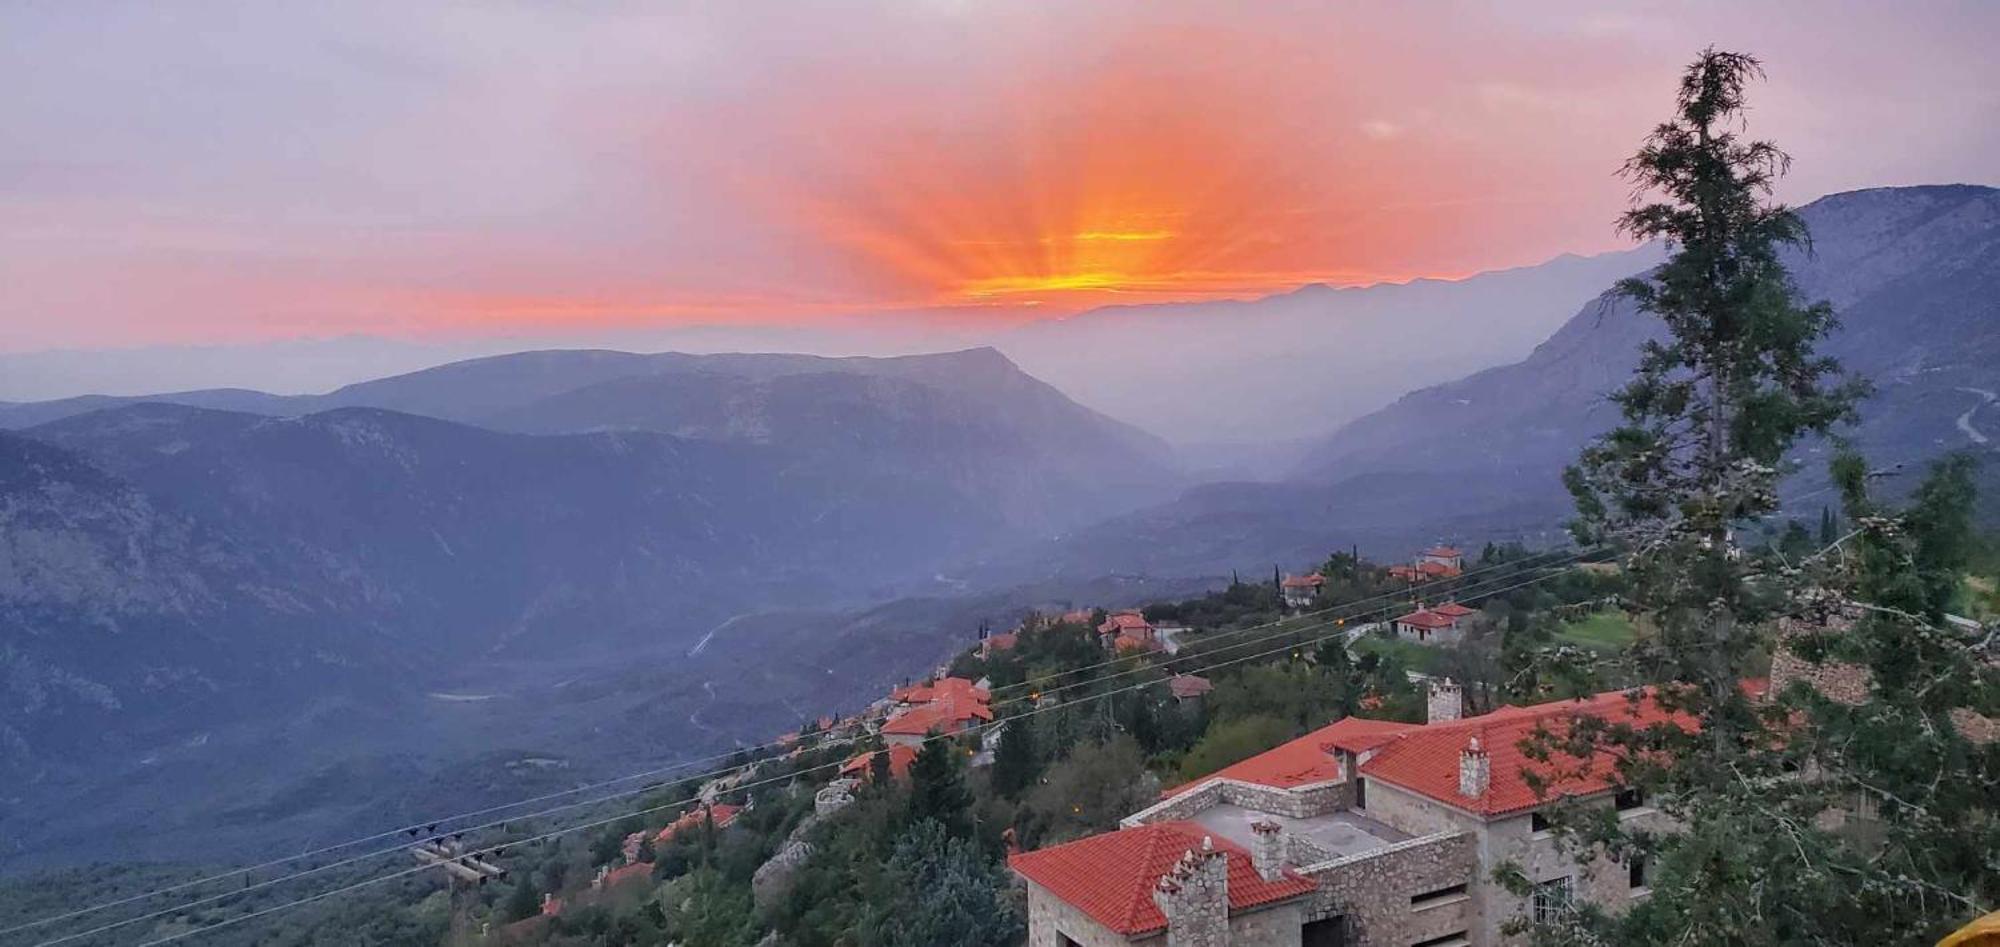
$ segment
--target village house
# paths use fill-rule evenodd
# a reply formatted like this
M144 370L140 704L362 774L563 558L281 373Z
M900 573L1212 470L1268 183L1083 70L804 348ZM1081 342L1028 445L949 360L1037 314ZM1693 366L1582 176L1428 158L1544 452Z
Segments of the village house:
M1295 609L1303 609L1312 605L1324 584L1324 577L1316 572L1299 576L1285 576L1279 583L1284 606Z
M912 746L901 744L893 744L881 751L864 752L845 760L839 772L842 778L866 779L871 777L873 758L878 752L887 754L889 771L892 778L899 780L906 779L918 751Z
M1155 650L1159 645L1158 630L1137 611L1121 611L1108 617L1097 629L1101 641L1107 649L1116 651Z
M1463 553L1455 547L1438 545L1426 549L1419 554L1416 564L1430 563L1463 572L1464 562Z
M1392 627L1396 635L1403 640L1426 644L1440 644L1456 642L1462 638L1472 617L1477 611L1454 602L1447 602L1438 605L1419 609L1394 619Z
M1176 702L1184 704L1200 701L1204 696L1213 691L1214 685L1209 679L1192 674L1177 674L1169 680L1169 689Z
M881 734L891 746L918 747L932 734L954 734L995 719L989 705L990 691L962 678L944 677L932 682L900 688L891 693L896 706L882 726Z
M1611 692L1583 700L1504 708L1479 717L1463 718L1456 687L1436 681L1430 722L1414 724L1351 717L1163 794L1160 802L1124 819L1122 829L1009 858L1029 892L1029 947L1144 944L1185 947L1257 944L1285 947L1481 947L1513 943L1500 928L1515 916L1560 911L1576 897L1615 911L1648 894L1645 863L1579 862L1559 850L1540 814L1560 796L1611 809L1621 820L1664 820L1601 771L1552 778L1552 797L1538 796L1524 773L1547 764L1530 761L1519 747L1539 726L1558 734L1579 714L1642 725L1674 719L1644 692ZM1519 866L1534 886L1522 897L1494 883L1492 869L1504 862Z

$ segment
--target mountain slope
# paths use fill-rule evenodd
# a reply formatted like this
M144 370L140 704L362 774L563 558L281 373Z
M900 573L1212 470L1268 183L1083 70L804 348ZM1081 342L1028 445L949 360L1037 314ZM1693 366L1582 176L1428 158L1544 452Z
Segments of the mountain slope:
M1831 301L1842 321L1823 349L1878 386L1879 394L1862 406L1858 442L1884 462L1921 459L1945 448L1980 446L1955 426L1960 414L1979 405L2000 380L2000 190L1965 186L1882 189L1832 195L1801 209L1815 239L1812 255L1795 254L1787 261L1805 298ZM1604 396L1622 384L1636 365L1638 345L1658 332L1656 321L1633 310L1629 302L1606 295L1587 306L1525 360L1406 395L1392 406L1348 426L1316 447L1299 473L1301 479L1326 482L1365 472L1450 468L1527 482L1546 479L1575 456L1578 446L1616 421L1616 410Z
M1533 267L1483 273L1460 280L1426 280L1348 288L1315 285L1257 300L1114 307L1023 327L996 343L1028 371L1093 406L1185 444L1318 437L1408 391L1526 354L1576 306L1618 278L1643 270L1659 258L1656 247L1586 257L1564 256Z
M989 350L902 359L529 353L312 398L254 400L268 415L145 401L107 402L0 438L0 779L0 863L88 850L88 839L148 825L149 851L211 851L271 845L274 831L302 838L377 816L379 806L436 804L409 784L460 787L475 781L482 796L545 790L522 758L598 764L642 751L659 760L705 754L752 727L771 733L797 722L791 707L842 702L856 675L793 661L777 684L760 675L700 676L785 654L816 655L814 624L781 625L754 641L718 632L768 612L828 611L918 592L957 591L939 571L1137 504L1166 477L1164 444L1073 403ZM332 400L376 400L466 416L485 426L364 406L309 410ZM700 717L704 702L662 697L624 679L740 708L726 730ZM886 673L912 673L937 656L903 650L863 656ZM883 639L884 649L964 631L912 624Z
M1558 475L1590 438L1616 421L1616 409L1605 397L1629 377L1640 343L1657 330L1656 322L1607 294L1587 304L1521 361L1413 392L1319 441L1287 483L1221 483L1191 490L1177 500L1119 517L1014 560L1008 576L1143 571L1155 574L1197 574L1310 560L1349 542L1391 557L1438 539L1510 538L1554 541L1570 509ZM1842 322L1824 349L1879 385L1879 393L1863 405L1855 438L1877 463L1915 463L1955 448L1991 455L2000 438L2000 381L2000 191L1974 185L1870 189L1828 196L1800 210L1813 233L1815 252L1788 261L1806 298L1832 301ZM1823 486L1825 447L1808 444L1799 457L1806 465L1787 490L1795 498ZM1982 477L1988 511L2000 497L2000 461L1987 462ZM1822 499L1811 499L1803 514L1815 517Z

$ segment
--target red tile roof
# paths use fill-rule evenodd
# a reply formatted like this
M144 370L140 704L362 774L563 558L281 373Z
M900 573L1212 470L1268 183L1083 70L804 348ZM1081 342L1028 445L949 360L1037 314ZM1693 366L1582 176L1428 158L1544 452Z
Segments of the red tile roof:
M1009 867L1110 929L1126 936L1156 932L1166 928L1166 921L1151 897L1158 880L1171 871L1187 851L1200 851L1208 837L1227 860L1227 885L1230 911L1239 911L1300 897L1316 889L1316 882L1290 872L1270 882L1258 875L1247 851L1191 822L1163 822L1106 833L1032 852L1010 856Z
M1459 568L1445 563L1426 561L1416 565L1416 569L1423 574L1430 577L1444 578L1455 577L1463 574Z
M913 747L902 745L895 745L882 752L887 752L891 777L897 779L906 778L918 751ZM867 776L871 771L871 762L874 752L865 752L850 758L844 762L840 770L841 776Z
M690 830L701 825L705 818L712 816L715 827L719 829L728 827L741 812L741 807L725 803L718 803L711 806L698 805L690 809L658 832L655 838L656 843L664 843L677 836L680 832Z
M1018 635L1014 633L1004 633L989 636L985 641L985 647L989 650L1010 650L1018 644Z
M602 881L602 887L607 890L638 878L648 877L653 867L651 863L635 862L612 870L606 874Z
M1089 626L1093 611L1086 609L1068 611L1058 618L1059 623Z
M1419 628L1434 629L1441 629L1451 627L1454 623L1454 619L1428 609L1419 610L1396 618L1394 623L1410 625Z
M1122 612L1109 616L1098 628L1099 634L1110 634L1133 633L1150 634L1153 628L1140 613L1132 612Z
M1282 580L1281 585L1287 588L1317 588L1324 584L1324 577L1316 573L1299 576L1287 576Z
M1170 691L1174 697L1184 699L1203 695L1212 691L1214 686L1209 679L1190 674L1178 674L1169 680Z
M948 698L924 703L890 720L882 726L882 733L889 734L921 736L935 732L955 733L977 721L991 721L995 715L983 700Z
M1358 753L1379 746L1398 733L1417 728L1421 725L1347 717L1274 748L1162 793L1162 798L1169 798L1212 779L1223 778L1283 789L1335 780L1340 777L1339 763L1333 753L1335 749Z
M1528 759L1520 747L1541 726L1559 737L1574 719L1584 716L1641 727L1666 722L1692 728L1693 721L1660 708L1647 690L1635 704L1625 691L1613 691L1580 700L1552 702L1525 707L1505 707L1483 716L1415 727L1384 743L1360 769L1367 778L1389 783L1478 814L1496 816L1525 811L1549 800L1533 791L1523 773L1527 771L1551 773L1550 765ZM1584 767L1574 758L1557 760L1553 771L1562 773L1548 788L1550 796L1591 794L1615 788L1618 780L1608 761L1597 760ZM1490 755L1490 780L1487 790L1475 799L1459 793L1459 756L1475 736Z
M1429 611L1451 618L1462 618L1474 614L1476 610L1455 602L1448 602L1430 607Z
M1462 556L1462 552L1453 546L1437 545L1423 551L1422 555L1431 557L1446 558L1456 558Z
M898 688L892 691L891 697L900 702L918 704L950 699L969 699L983 703L990 699L990 692L976 686L975 682L963 678L945 677L935 681Z

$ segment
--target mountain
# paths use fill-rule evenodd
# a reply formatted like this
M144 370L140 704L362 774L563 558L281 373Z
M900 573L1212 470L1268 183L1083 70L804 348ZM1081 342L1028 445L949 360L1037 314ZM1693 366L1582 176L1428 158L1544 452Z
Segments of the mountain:
M1299 467L1281 483L1219 483L1192 489L1176 500L1115 518L1016 560L1007 575L1084 574L1112 569L1172 575L1308 561L1352 542L1383 556L1400 556L1429 541L1494 538L1554 542L1570 509L1558 476L1588 440L1614 423L1618 412L1606 397L1630 376L1641 343L1659 331L1658 323L1607 292L1584 305L1524 359L1412 392L1312 444ZM1823 349L1878 385L1852 435L1876 463L1915 465L1946 450L1968 449L1991 457L2000 440L2000 232L2000 189L1961 185L1875 189L1827 196L1800 209L1813 237L1813 250L1786 260L1805 298L1831 301L1842 321ZM1786 491L1810 519L1824 501L1825 445L1807 444L1798 456L1805 466ZM1982 465L1988 516L2000 498L2000 462Z
M1969 185L1866 190L1828 196L1800 210L1813 236L1812 253L1794 252L1786 260L1805 299L1830 301L1842 322L1822 349L1876 385L1879 393L1863 404L1855 438L1880 463L1922 460L1944 449L1989 447L1990 434L1958 424L1977 421L2000 386L2000 190ZM1530 485L1550 478L1575 456L1580 445L1617 421L1616 409L1604 396L1630 378L1641 342L1659 336L1658 321L1635 311L1630 302L1607 294L1588 305L1524 360L1408 394L1388 408L1353 423L1314 447L1297 476L1305 481L1336 481L1366 471L1448 469ZM2000 429L2000 411L1987 424Z
M824 651L775 639L819 633L811 624L784 625L754 641L718 632L768 612L818 612L920 591L955 591L939 571L1133 505L1167 477L1160 442L1081 408L988 350L902 360L824 360L755 356L689 359L602 353L537 353L454 366L306 399L260 400L270 415L140 400L72 415L0 436L0 779L0 833L22 858L75 849L93 833L127 831L145 810L182 814L222 802L321 832L345 805L363 812L389 788L445 777L451 765L501 745L542 760L639 741L694 756L753 727L795 724L789 705L842 700L826 687L853 679L793 662ZM621 679L761 710L736 712L728 733ZM699 677L712 665L788 661L787 687ZM924 648L874 654L880 673L912 673L937 658ZM481 419L488 427L382 408L322 404L372 400ZM966 630L917 624L893 640L941 642ZM175 843L209 848L214 824L195 821ZM516 785L494 773L490 793Z
M1242 457L1245 442L1315 439L1413 389L1521 357L1561 324L1563 315L1619 278L1644 269L1660 258L1657 247L1587 256L1566 255L1535 266L1483 273L1457 280L1428 279L1345 288L1314 285L1256 300L1110 307L1023 327L994 342L1028 371L1101 410L1187 445L1204 461Z

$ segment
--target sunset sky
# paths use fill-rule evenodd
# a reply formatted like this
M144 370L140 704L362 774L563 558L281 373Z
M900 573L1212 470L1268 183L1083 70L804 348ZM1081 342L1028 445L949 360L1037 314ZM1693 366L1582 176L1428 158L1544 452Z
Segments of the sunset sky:
M1763 56L1772 81L1754 91L1754 126L1796 156L1787 199L1871 185L2000 181L2000 4L1318 4L930 0L904 3L17 3L0 20L0 351L370 335L418 339L657 325L838 322L896 315L956 324L1035 319L1107 303L1257 295L1312 282L1354 283L1461 274L1621 246L1610 225L1628 190L1613 173L1650 125L1667 116L1676 69L1708 42Z

